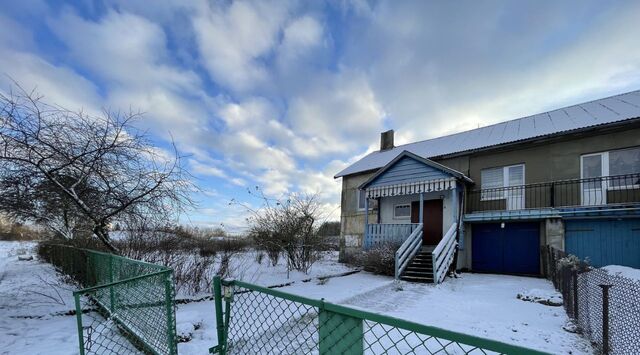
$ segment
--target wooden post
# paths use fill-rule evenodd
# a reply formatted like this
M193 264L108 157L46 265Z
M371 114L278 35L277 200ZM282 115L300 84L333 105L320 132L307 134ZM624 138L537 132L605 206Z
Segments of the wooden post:
M419 223L423 223L423 208L424 194L422 191L420 194L419 211Z
M369 207L369 200L367 196L366 195L366 190L362 190L365 194L364 211L365 209L365 217L364 228L365 226L363 244L367 247L368 227Z

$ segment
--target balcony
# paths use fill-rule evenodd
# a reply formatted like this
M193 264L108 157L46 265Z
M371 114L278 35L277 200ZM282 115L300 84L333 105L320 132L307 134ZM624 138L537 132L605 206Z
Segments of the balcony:
M484 189L470 191L467 195L466 220L484 219L488 216L493 217L506 218L510 217L519 218L530 216L531 218L560 216L569 213L583 213L587 211L633 211L637 212L640 206L640 173L632 174L556 181L498 188Z

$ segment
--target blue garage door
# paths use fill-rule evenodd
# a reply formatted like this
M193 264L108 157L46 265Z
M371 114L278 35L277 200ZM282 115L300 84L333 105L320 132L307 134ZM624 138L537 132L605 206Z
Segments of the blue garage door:
M598 267L609 265L621 265L640 268L640 219L622 219L620 220L575 220L565 221L565 248L567 252L583 259L588 257L591 265Z
M472 267L474 271L484 272L537 275L540 273L539 258L540 249L539 240L539 222L531 223L505 223L503 229L500 223L476 224L472 226Z

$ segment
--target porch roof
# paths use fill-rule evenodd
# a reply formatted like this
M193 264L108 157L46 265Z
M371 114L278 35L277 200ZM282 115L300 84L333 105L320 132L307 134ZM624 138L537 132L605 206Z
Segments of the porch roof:
M359 189L365 190L369 197L380 197L446 190L455 188L457 181L473 183L471 179L459 172L425 158L416 155L408 151L404 151L365 182L359 186Z

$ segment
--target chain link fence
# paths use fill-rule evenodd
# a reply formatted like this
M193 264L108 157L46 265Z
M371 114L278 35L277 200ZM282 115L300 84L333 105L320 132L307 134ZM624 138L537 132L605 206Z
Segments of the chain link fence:
M74 292L80 350L80 354L177 354L175 327L174 291L172 270L165 267L125 258L111 254L61 245L46 244L40 247L40 255L58 268L83 288Z
M587 267L584 262L572 263L565 262L570 256L562 251L549 247L545 251L543 257L546 275L553 282L555 287L563 296L563 303L568 315L573 319L578 330L594 344L600 352L607 354L640 354L640 280L628 278L610 273L603 269Z
M424 325L313 299L298 296L238 281L221 281L217 277L214 282L218 337L218 345L210 349L210 353L221 354L526 354L544 354L537 351L496 341Z

